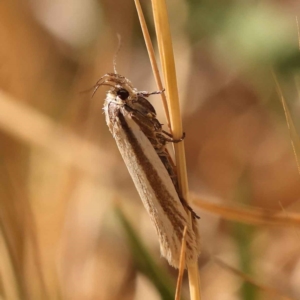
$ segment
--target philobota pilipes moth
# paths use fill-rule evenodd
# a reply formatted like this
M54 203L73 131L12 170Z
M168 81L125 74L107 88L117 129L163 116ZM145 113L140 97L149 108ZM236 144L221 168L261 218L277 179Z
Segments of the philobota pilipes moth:
M186 265L196 262L200 252L200 245L197 224L197 216L180 194L175 167L166 148L166 142L178 142L182 140L173 140L172 135L162 130L162 124L157 120L155 109L146 98L151 95L161 93L157 92L150 93L137 91L128 79L116 73L108 73L99 79L95 87L93 95L102 84L112 87L107 93L104 105L104 110L107 124L112 134L144 205L149 214L151 219L155 226L159 239L161 253L173 267L178 267L179 263L183 231L187 225L186 244ZM190 220L188 210L192 216L192 223Z

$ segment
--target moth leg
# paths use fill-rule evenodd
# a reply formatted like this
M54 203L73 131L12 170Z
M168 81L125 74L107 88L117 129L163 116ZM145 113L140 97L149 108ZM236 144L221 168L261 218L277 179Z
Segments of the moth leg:
M161 94L166 90L164 89L161 90L152 92L150 92L150 93L146 91L139 91L138 94L145 97L148 97L152 95Z
M179 198L183 206L185 207L190 211L193 218L200 219L200 218L195 211L191 208L183 197L179 196Z
M162 129L162 133L170 137L171 138L167 138L163 136L163 139L167 142L177 143L183 141L185 137L185 133L183 133L182 137L179 139L174 139L172 135L169 133L163 130Z

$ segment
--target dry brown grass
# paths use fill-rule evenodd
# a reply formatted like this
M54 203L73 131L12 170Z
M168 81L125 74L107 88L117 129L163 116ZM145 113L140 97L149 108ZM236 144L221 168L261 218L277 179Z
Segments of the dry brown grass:
M18 0L13 0L0 3L0 144L1 154L0 185L0 297L4 299L147 299L158 299L159 284L142 273L128 245L126 235L114 210L116 200L158 266L168 273L167 279L175 281L177 273L170 269L160 257L155 234L106 126L101 112L105 90L100 90L91 102L90 95L79 93L94 84L100 76L112 70L112 61L116 46L116 33L121 33L123 45L118 57L118 71L128 77L139 90L156 90L148 59L142 40L133 1L103 1L89 8L87 4L57 7L54 3L32 1L30 5ZM236 17L245 12L237 3L231 3L234 9L229 12L219 5L198 10L193 1L183 2L176 1L169 8L169 13L174 45L184 130L187 135L185 146L190 187L200 216L203 251L199 261L203 299L218 299L221 295L230 299L296 299L300 297L299 284L299 177L284 116L270 71L270 61L264 65L260 57L248 55L233 33L237 31L243 33L243 20ZM298 82L296 62L293 69L276 70L280 86L290 109L290 114L298 131L298 104L292 100L298 97L294 79ZM271 7L260 7L260 13L268 9L283 16L283 10ZM182 290L183 296L188 299L187 281L184 277ZM141 2L151 25L150 11L147 3ZM233 269L215 263L210 257L217 257ZM162 119L161 104L152 100ZM235 30L226 20L237 21ZM255 44L249 34L247 41L251 45ZM250 5L246 10L256 16ZM288 53L283 53L281 58L289 59ZM201 20L202 25L195 25L195 20ZM225 51L227 42L231 51ZM285 44L287 50L292 44Z

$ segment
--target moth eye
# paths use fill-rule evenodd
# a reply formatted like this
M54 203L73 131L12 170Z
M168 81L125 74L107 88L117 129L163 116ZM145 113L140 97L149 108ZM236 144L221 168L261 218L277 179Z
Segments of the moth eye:
M129 92L125 89L121 89L117 91L117 96L119 96L122 100L126 100L129 96Z

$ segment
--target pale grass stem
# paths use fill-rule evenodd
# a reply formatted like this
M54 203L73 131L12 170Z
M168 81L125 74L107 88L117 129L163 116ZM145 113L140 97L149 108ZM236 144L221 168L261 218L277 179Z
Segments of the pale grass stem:
M197 197L193 197L193 201L194 205L209 213L213 214L224 219L241 223L255 225L273 226L288 227L300 227L300 214L287 212L283 214L283 210L279 212L274 210L268 210L260 208L255 208L248 206L232 204L214 203L210 201L205 201Z
M187 227L185 226L183 233L181 249L180 259L178 275L176 289L175 296L175 300L180 300L182 283L185 266L185 261L186 243L186 237Z
M156 59L154 50L150 36L144 16L139 0L135 0L136 9L138 14L139 19L145 42L150 61L155 80L158 88L158 90L163 90L163 86L158 67ZM170 117L169 112L168 105L165 93L161 93L162 100L165 113L166 116L169 129L171 129L170 124Z
M176 76L174 58L171 38L165 1L161 0L152 0L152 6L160 59L164 76L168 107L165 111L170 113L170 116L167 115L167 119L170 120L171 130L173 136L176 140L181 137L183 133L180 110L178 93ZM184 143L179 143L174 145L177 171L180 189L183 196L188 202L189 199L188 186L186 165ZM190 294L192 300L201 299L200 288L200 280L197 262L195 265L188 266ZM139 1L135 0L136 5L139 15L140 20L151 62L157 83L161 81L157 78L158 74L156 66L154 53L140 5ZM159 85L159 89L163 88Z
M298 135L288 107L286 101L284 97L277 78L274 71L272 69L272 75L275 82L276 89L281 101L285 115L288 128L290 136L291 143L294 154L298 169L298 173L300 174L300 164L299 160L300 152L300 142L299 135Z
M4 232L2 224L0 224L0 254L1 252L0 261L0 271L2 275L1 277L2 285L5 291L7 298L10 299L21 300L22 296L22 290L20 287L21 285L18 279L17 271L15 267L15 263L13 261L12 252L9 248L9 241Z

